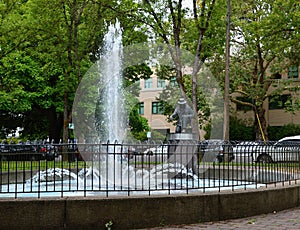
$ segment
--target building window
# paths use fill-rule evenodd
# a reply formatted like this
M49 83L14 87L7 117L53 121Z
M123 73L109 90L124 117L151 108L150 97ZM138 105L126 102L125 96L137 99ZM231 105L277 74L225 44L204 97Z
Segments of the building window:
M276 73L272 75L272 78L275 79L281 79L282 77L282 75L280 73Z
M270 96L269 99L269 109L271 110L280 109L284 109L286 106L288 102L289 104L291 97L291 95L280 95L276 96Z
M148 78L150 79L146 79L145 82L145 88L152 88L152 78Z
M163 109L161 103L157 102L152 102L152 114L163 114Z
M298 66L290 66L288 69L288 78L298 78Z
M157 82L157 88L164 88L166 84L164 79L159 79L158 77Z
M144 102L141 102L140 104L139 102L139 106L138 111L140 115L144 115Z
M252 110L252 107L248 105L241 103L237 103L237 111L244 111L244 112ZM253 103L251 98L241 97L240 97L235 98L239 101L248 103L252 104Z
M172 77L170 80L170 85L173 86L178 86L178 81L177 83L176 77Z

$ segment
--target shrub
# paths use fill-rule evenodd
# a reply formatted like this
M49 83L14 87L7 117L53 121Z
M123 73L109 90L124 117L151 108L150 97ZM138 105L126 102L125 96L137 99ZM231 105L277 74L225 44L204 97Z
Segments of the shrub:
M300 135L300 125L292 124L286 124L288 125L280 126L269 126L268 128L268 132L269 140L278 140L284 137L289 136Z
M239 119L235 117L231 117L230 120L230 125L229 132L230 140L253 140L254 138L254 130L253 126L248 126L244 121Z

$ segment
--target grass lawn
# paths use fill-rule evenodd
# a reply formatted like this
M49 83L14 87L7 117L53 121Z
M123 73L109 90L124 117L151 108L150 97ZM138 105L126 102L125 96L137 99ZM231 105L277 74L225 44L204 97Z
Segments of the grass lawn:
M74 169L80 169L86 167L87 167L87 163L83 161L67 162L69 161L48 161L44 160L42 161L1 161L0 164L0 168L1 172L13 171L32 170L45 170L51 168L55 168Z

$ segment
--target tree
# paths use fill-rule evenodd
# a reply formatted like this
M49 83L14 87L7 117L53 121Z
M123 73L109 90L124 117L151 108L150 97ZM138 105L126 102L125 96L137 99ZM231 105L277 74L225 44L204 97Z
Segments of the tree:
M30 33L26 24L26 7L18 2L13 0L3 0L0 4L0 16L1 14L0 21L0 59L1 59L17 49L23 47L27 46L26 40L27 42L30 37Z
M39 134L40 139L47 137L48 131L48 123L44 121L47 116L47 109L51 103L53 89L49 87L49 78L45 77L41 77L44 75L42 65L43 67L42 55L26 51L13 51L1 59L2 68L0 68L1 81L2 85L0 101L1 103L1 110L3 114L10 117L15 125L11 130L15 130L18 126L24 128L23 132L27 137L32 136L34 131ZM34 129L33 122L26 122L30 120L32 121L35 119L39 119L43 125L38 124L40 129ZM5 122L1 126L8 126Z
M272 95L279 94L289 88L289 82L283 82L275 87L273 79L286 68L290 63L288 58L291 54L290 50L294 50L292 47L299 44L299 36L295 29L295 25L300 21L295 15L299 14L299 3L296 1L291 1L285 2L280 0L274 1L244 1L243 3L237 2L233 5L233 16L234 36L233 46L235 50L232 56L232 93L236 92L248 99L248 102L239 100L232 98L235 103L245 104L250 105L254 113L255 119L256 140L268 140L267 127L265 116L264 102Z
M69 1L37 1L34 9L34 14L43 21L36 20L36 25L40 30L43 37L42 44L43 52L49 51L48 46L51 46L51 56L52 62L57 64L60 70L57 84L56 85L60 90L60 96L63 92L63 142L66 142L68 138L68 124L72 119L72 104L75 92L84 74L92 64L92 62L97 60L102 51L101 46L103 37L107 30L108 25L115 22L117 16L115 10L118 6L118 1L91 1L87 0L75 1L76 0ZM138 72L150 72L142 65L133 70L131 68L131 73ZM128 28L124 31L132 31L134 27L134 22L128 23L124 23ZM142 33L130 33L135 35L135 39L139 38L139 42L142 38L136 35L142 35ZM45 8L47 16L44 17L45 11L41 14L39 8ZM128 40L132 39L129 33L125 33ZM51 10L55 7L56 11Z
M26 46L26 41L28 38L28 34L26 29L22 27L25 18L22 14L24 11L23 5L11 0L5 0L0 3L0 79L0 108L1 118L0 125L2 133L1 135L4 136L17 128L21 123L21 117L18 113L24 112L30 108L28 98L23 88L19 84L18 78L14 75L9 77L5 67L9 68L8 72L19 72L22 68L22 64L19 64L15 71L12 67L9 57L16 62L21 55L22 54L11 54L19 48ZM20 97L21 94L27 98L24 100Z
M198 78L198 73L202 65L200 64L213 56L213 51L222 47L222 42L225 38L219 39L215 39L226 29L219 26L225 24L225 19L222 20L221 12L225 10L220 1L217 5L215 0L207 0L201 1L198 7L197 1L193 0L191 9L184 6L182 0L176 1L166 0L154 1L145 0L137 2L136 11L131 10L127 15L137 21L144 23L150 32L149 33L155 38L157 42L163 42L167 47L173 62L173 66L175 71L175 77L182 97L187 98L187 91L183 78L183 68L186 63L182 54L182 49L186 49L194 55L193 60L188 60L189 64L193 69L191 76L192 80L192 100L194 111L197 111L196 118L198 120L197 112L199 113L197 94L197 89L199 85ZM200 130L195 126L198 132Z
M14 128L10 124L9 129L15 129L18 125L24 128L23 135L29 138L41 138L48 137L58 142L62 135L62 127L64 127L64 143L68 137L68 124L72 119L72 104L76 89L86 71L99 56L103 37L110 22L114 23L116 19L116 9L117 1L91 1L87 0L75 1L24 1L20 4L7 0L0 4L1 17L0 38L1 45L0 54L0 69L1 79L0 106L1 115L14 118ZM124 26L124 42L128 44L134 41L144 41L145 36L139 31L134 32L135 23L121 16ZM127 80L136 79L143 75L147 77L151 72L147 66L140 65L125 69Z
M17 127L24 127L24 122L32 110L39 104L44 109L49 102L49 92L48 82L49 78L43 78L43 67L45 59L44 55L38 52L34 52L33 47L36 47L36 31L31 26L32 15L28 14L28 1L19 2L6 0L1 2L0 7L1 14L0 25L0 76L0 108L2 116L10 119L10 126L5 120L7 119L1 119L1 125L4 130L16 130ZM28 129L24 129L24 132L30 133L29 130L33 130L33 126L31 122ZM41 129L37 133L44 133ZM46 113L40 112L42 116ZM42 134L40 137L47 136ZM45 128L45 124L41 127Z
M48 66L50 69L54 67L56 71L52 79L52 88L59 91L57 95L62 98L52 105L54 110L53 116L63 112L63 142L67 142L69 133L68 129L68 125L72 118L71 108L76 89L81 80L82 76L91 64L91 54L96 54L105 30L104 19L109 19L109 15L106 12L107 8L101 2L95 1L82 0L80 1L31 1L30 6L31 13L35 16L32 22L32 26L38 31L39 38L38 45L35 49L43 53L48 53Z

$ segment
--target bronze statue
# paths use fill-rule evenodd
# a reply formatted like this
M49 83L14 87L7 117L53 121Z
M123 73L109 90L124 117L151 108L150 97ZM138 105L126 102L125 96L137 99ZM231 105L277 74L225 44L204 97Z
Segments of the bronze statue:
M170 117L170 120L173 120L177 115L178 119L177 124L176 123L176 128L175 132L177 133L186 132L186 129L192 126L192 119L194 116L194 112L193 110L188 104L184 98L180 98L178 102L174 112L173 113Z

